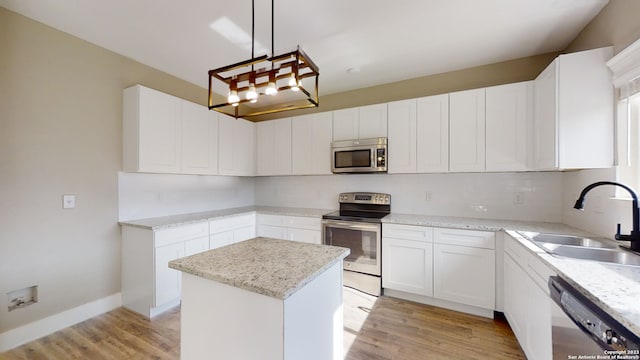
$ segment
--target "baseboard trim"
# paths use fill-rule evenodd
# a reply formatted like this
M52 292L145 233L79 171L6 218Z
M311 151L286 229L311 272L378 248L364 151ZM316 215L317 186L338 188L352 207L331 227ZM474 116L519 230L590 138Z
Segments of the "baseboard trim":
M121 292L96 300L28 324L19 327L0 334L0 353L9 350L57 331L112 310L122 306L122 301Z

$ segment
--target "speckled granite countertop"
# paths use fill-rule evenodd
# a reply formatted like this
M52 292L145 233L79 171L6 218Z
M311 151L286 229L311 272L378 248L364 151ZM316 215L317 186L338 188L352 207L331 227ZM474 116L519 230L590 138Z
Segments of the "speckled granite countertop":
M194 223L227 217L239 215L252 212L257 212L265 214L270 214L291 216L318 217L335 210L327 209L301 208L278 207L268 206L249 206L247 207L242 207L211 211L167 216L123 221L119 222L120 225L124 225L156 230L185 225L190 223Z
M459 217L437 216L405 214L396 214L392 213L381 219L383 223L423 226L449 228L473 230L495 231L510 230L558 233L569 233L579 235L591 235L581 230L562 224L556 223L490 219L466 218Z
M347 256L351 250L345 248L258 237L253 239L226 246L169 262L169 267L174 269L236 287L271 297L284 300L310 282L330 267Z
M587 232L560 223L518 221L404 214L392 214L382 219L382 223L491 231L504 231L525 245L530 251L535 253L561 276L630 330L640 337L640 267L636 267L552 256L541 249L514 231L523 231L593 236ZM296 216L319 217L334 210L259 206L244 207L199 213L126 221L119 224L141 227L155 230L218 218L238 215L254 211L268 214ZM293 292L287 293L281 289L272 291L258 289L259 277L253 278L246 272L242 272L238 269L221 271L221 275L202 275L202 276L230 284L221 279L225 273L232 275L237 271L246 278L231 279L231 284L261 293L282 294L269 296L284 298ZM193 259L198 268L207 269L208 258ZM285 277L298 275L287 266L282 270ZM313 255L309 254L303 261L308 262ZM273 255L280 259L286 258L281 255ZM236 249L244 254L247 250ZM182 264L185 269L188 265Z
M640 336L640 267L622 265L561 257L549 254L515 231L506 231L509 235L525 246L530 252L534 253L559 274L563 278L615 319L621 323L638 336Z

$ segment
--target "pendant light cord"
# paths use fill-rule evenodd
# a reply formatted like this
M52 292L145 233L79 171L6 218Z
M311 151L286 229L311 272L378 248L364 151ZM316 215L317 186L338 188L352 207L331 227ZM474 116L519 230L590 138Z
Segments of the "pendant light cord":
M272 0L271 4L272 6L271 26L271 32L272 30L271 39L271 56L273 57L275 53L274 52L274 0Z
M252 51L251 55L252 59L255 57L254 54L255 34L255 0L252 0Z

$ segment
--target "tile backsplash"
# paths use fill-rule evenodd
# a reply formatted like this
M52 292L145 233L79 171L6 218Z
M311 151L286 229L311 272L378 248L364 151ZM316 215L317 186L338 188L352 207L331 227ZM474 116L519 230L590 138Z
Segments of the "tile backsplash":
M337 196L339 192L360 191L367 191L388 193L392 195L392 212L402 213L519 220L561 222L562 212L562 172L528 172L526 173L460 173L438 174L377 174L355 175L297 176L261 177L255 178L255 200L257 205L263 205L324 208L333 209L337 208Z

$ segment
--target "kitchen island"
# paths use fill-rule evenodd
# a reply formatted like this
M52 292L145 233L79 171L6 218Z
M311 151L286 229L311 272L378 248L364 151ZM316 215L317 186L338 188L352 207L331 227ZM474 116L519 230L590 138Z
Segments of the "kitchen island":
M246 359L284 360L297 359L342 359L342 259L349 254L349 249L337 247L265 238L256 238L172 261L168 266L182 272L181 345L181 360L212 358L241 360Z

